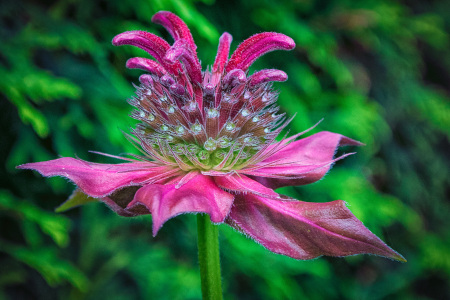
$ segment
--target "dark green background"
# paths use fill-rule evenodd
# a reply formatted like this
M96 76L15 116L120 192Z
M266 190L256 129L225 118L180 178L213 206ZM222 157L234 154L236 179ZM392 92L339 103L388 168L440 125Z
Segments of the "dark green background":
M127 116L131 110L126 101L133 93L132 84L142 72L124 68L127 57L146 55L140 50L131 46L113 47L110 42L114 35L127 30L147 30L171 40L163 28L150 22L151 15L160 10L170 10L182 17L191 28L204 68L213 62L220 34L226 30L234 36L233 49L244 39L257 32L276 31L292 36L298 46L292 52L273 52L258 60L251 71L263 68L280 68L289 74L288 82L274 85L281 91L279 103L289 116L298 113L290 127L292 133L302 131L325 118L314 132L325 130L341 133L365 143L356 154L338 163L324 179L312 185L289 188L281 191L301 200L319 202L343 199L358 218L392 247L404 255L408 262L403 264L379 257L363 255L345 258L321 258L310 261L298 261L272 253L224 225L220 226L222 273L226 299L450 299L449 165L450 1L353 1L343 0L265 1L151 1L137 0L101 1L81 0L43 1L3 0L0 5L0 98L1 121L0 156L2 167L0 182L0 299L197 299L201 297L197 260L195 215L184 215L168 221L155 239L151 237L151 216L128 219L117 216L102 204L91 204L58 215L52 210L65 200L75 187L61 178L44 179L35 172L14 169L21 163L53 159L59 156L75 156L92 161L110 163L115 161L87 152L93 150L116 154L135 151L123 136L135 122Z

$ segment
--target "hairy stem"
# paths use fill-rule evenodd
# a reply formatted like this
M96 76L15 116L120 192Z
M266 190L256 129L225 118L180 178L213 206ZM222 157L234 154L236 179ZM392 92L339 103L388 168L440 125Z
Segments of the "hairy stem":
M205 214L198 214L197 217L199 262L203 300L221 300L222 298L221 276L219 250L218 231L218 227L210 221L209 215Z

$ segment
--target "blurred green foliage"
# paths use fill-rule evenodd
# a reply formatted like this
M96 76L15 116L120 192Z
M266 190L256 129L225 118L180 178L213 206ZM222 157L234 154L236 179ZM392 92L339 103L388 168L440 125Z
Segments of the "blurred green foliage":
M235 1L151 0L97 1L47 1L7 0L0 3L0 98L2 138L0 146L0 156L3 167L0 184L0 299L198 299L201 295L197 261L195 216L183 215L169 221L155 238L151 237L151 217L128 219L117 216L101 204L91 204L60 214L51 212L71 194L72 185L59 178L45 179L31 172L14 170L17 164L75 155L91 161L108 162L113 160L87 152L93 150L116 154L135 151L122 136L134 122L126 115L131 111L125 100L133 94L132 82L136 82L140 71L125 69L125 59L145 53L133 47L114 48L110 43L114 35L127 30L140 29L169 37L161 27L150 23L151 15L160 10L170 10L182 17L192 30L204 68L213 61L220 33L228 30L234 37L233 46L258 31L278 31L293 37L297 44L295 51L267 54L252 69L279 68L289 73L289 82L275 85L281 92L279 103L289 115L298 114L291 125L291 132L302 131L324 118L318 129L338 132L366 143L356 154L337 164L323 180L310 186L284 188L281 192L306 201L346 200L350 208L370 229L407 258L409 263L402 264L376 257L321 258L311 261L296 261L270 252L224 225L220 227L223 278L226 299L450 299L450 256L449 187L450 87L450 1L355 1L339 0L273 1L265 0ZM90 199L76 199L68 205Z

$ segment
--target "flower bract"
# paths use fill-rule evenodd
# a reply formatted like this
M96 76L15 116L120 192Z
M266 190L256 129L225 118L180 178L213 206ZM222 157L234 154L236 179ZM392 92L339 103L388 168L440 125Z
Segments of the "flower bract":
M279 194L273 190L285 186L305 185L320 180L336 161L348 155L333 157L338 147L361 145L356 141L333 132L321 132L300 139L303 133L279 140L275 140L290 121L276 104L278 94L272 87L273 81L287 81L286 72L274 69L266 69L249 74L249 67L262 55L275 50L291 50L296 45L291 38L280 33L270 32L255 34L240 44L230 57L231 34L225 33L220 37L217 55L212 66L203 71L196 53L196 44L186 24L174 13L162 11L153 16L152 21L165 27L175 41L172 45L154 34L142 31L130 31L119 34L113 40L114 45L131 45L143 49L154 59L135 57L127 60L126 67L141 69L148 72L140 77L140 85L136 87L136 95L128 101L135 108L131 116L140 122L128 137L141 150L142 155L129 158L115 157L125 162L117 164L99 164L68 157L42 162L24 164L18 168L38 170L43 176L64 176L79 186L75 193L100 199L121 216L152 215L153 235L157 233L166 221L178 215L188 213L207 213L213 223L226 223L259 243L271 251L298 259L311 259L322 255L339 256L369 253L404 261L403 257L385 244L365 227L347 208L342 200L325 203L302 202Z

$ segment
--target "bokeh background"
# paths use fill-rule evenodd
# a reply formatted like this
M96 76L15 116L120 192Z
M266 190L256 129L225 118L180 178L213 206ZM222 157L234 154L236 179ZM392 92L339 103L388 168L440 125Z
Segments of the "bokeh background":
M341 133L365 143L365 147L344 150L358 153L338 163L323 180L308 186L285 188L281 192L305 201L323 202L339 199L346 200L351 210L368 227L409 261L403 264L379 257L364 255L342 258L324 257L310 261L299 261L274 254L224 225L220 226L222 271L225 299L450 299L449 145L450 127L450 1L330 0L277 1L261 0L238 1L148 0L66 0L48 1L2 0L0 6L0 112L1 116L0 161L0 299L197 299L201 297L197 260L196 218L192 215L182 215L166 223L155 239L151 237L151 216L129 219L118 216L98 202L57 215L53 210L68 197L75 186L61 178L44 179L35 172L14 169L18 164L70 156L98 162L110 163L115 161L87 152L93 150L114 154L135 152L123 136L135 122L127 116L132 108L125 102L134 92L133 85L142 71L125 69L126 58L146 55L132 46L113 47L110 42L114 35L127 30L147 30L171 40L164 28L149 21L158 10L170 10L181 16L191 28L204 67L213 62L220 34L226 30L234 36L232 50L244 39L257 32L276 31L292 36L298 46L291 52L273 52L258 60L252 69L278 68L288 72L289 81L275 85L281 92L279 104L288 115L298 114L290 126L291 132L300 132L325 118L314 132L325 130Z

